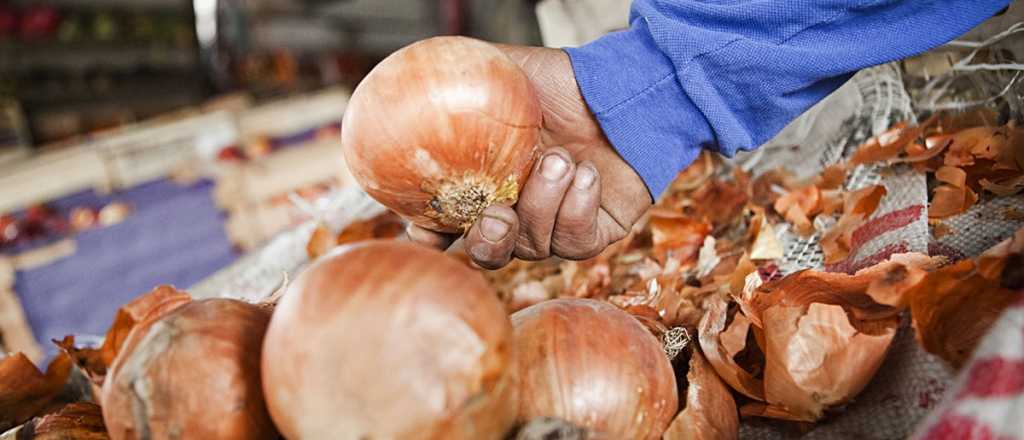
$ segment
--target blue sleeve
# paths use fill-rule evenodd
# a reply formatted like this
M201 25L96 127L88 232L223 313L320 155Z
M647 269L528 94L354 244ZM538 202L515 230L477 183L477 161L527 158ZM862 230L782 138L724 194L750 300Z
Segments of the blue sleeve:
M634 0L628 30L612 33L582 47L566 49L585 100L615 149L641 175L654 198L705 148L730 156L739 150L750 150L769 140L791 121L847 81L857 70L918 54L962 35L1009 4L1010 0Z

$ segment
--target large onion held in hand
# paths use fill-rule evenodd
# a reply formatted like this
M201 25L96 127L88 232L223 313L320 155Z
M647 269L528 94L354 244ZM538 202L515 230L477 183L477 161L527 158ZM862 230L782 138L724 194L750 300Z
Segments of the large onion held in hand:
M514 421L514 386L510 376L512 328L500 301L479 273L438 251L402 241L367 241L341 247L316 262L291 284L275 310L264 346L263 375L268 408L280 431L290 439L501 439Z
M512 315L519 387L520 421L545 416L561 418L614 438L631 439L659 439L677 412L678 398L674 372L660 342L638 321L625 312L605 302L587 299L557 299L533 305Z
M538 98L525 73L497 48L485 42L463 37L435 37L415 43L396 52L377 65L356 89L346 109L341 136L346 163L359 184L375 199L420 226L443 232L461 232L469 227L488 205L514 203L531 167L538 144L541 116Z
M207 299L191 302L156 320L141 323L132 330L109 370L102 388L104 421L112 439L275 439L277 435L264 405L259 371L262 339L270 319L270 310L241 301L226 299Z

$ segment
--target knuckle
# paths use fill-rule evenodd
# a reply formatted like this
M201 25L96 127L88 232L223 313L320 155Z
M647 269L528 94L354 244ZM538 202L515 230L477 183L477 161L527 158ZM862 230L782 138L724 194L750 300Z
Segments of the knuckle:
M550 223L552 219L548 218L549 216L539 208L534 202L531 202L517 210L521 230L528 233L535 229L534 226L542 225L546 223Z
M604 235L605 240L608 244L612 244L617 242L623 239L628 235L628 231L624 230L621 228L615 228L613 231L605 230L603 235Z
M553 240L552 247L555 255L564 258L574 260L581 260L591 258L599 254L604 249L592 240L585 242L577 239L567 238L557 238Z
M560 216L555 226L555 235L567 235L574 236L585 235L591 235L595 223L593 218L590 216L564 215L566 216Z
M521 259L531 261L537 261L545 259L550 256L550 250L540 250L528 243L518 243L515 250L515 255Z

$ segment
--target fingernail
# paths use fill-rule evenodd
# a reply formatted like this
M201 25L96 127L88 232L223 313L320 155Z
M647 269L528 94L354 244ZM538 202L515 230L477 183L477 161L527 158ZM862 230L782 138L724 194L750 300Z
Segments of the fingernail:
M573 184L576 189L583 190L588 189L594 183L596 176L595 170L589 166L579 166L577 169Z
M490 217L483 217L480 223L481 233L485 239L491 242L497 242L504 238L509 233L510 226L502 220Z
M547 180L558 180L568 171L568 163L557 154L548 154L543 160L541 168L541 173Z

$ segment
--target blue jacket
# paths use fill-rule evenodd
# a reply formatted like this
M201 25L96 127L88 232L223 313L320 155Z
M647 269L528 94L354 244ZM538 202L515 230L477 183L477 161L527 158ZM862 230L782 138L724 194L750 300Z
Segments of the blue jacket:
M750 150L770 139L792 120L847 81L857 70L914 55L956 38L1009 5L1007 0L635 0L632 5L629 30L612 33L582 47L567 49L582 94L613 146L644 180L654 198L705 148L730 156L739 150Z

